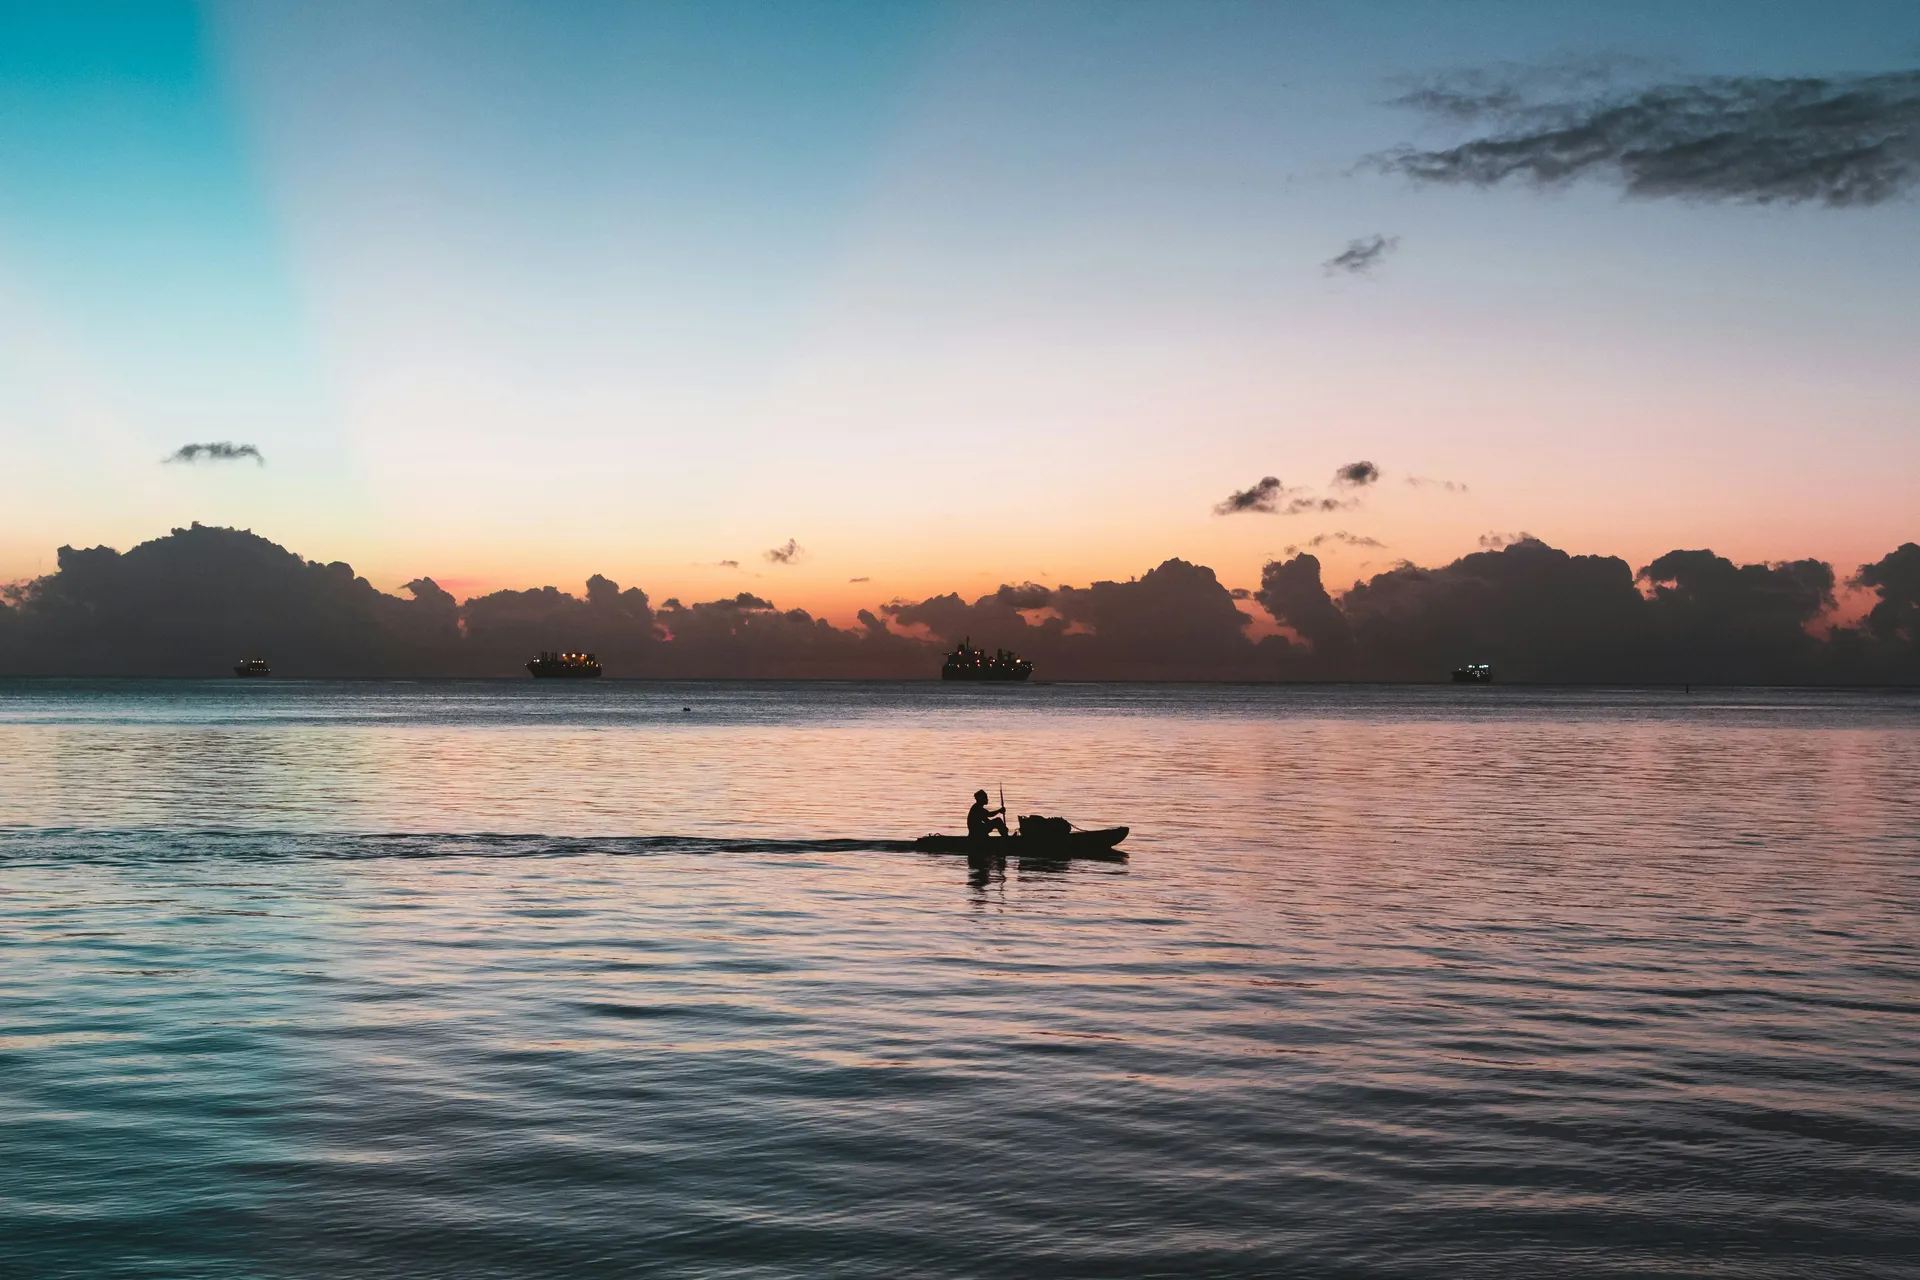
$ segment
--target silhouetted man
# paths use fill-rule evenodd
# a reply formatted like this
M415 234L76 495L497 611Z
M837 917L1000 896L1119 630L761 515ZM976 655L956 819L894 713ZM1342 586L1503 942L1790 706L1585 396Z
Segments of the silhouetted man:
M991 832L996 831L1003 837L1009 834L1004 818L1004 808L990 810L987 806L989 797L987 791L979 790L974 793L974 802L967 816L968 835L972 838L979 839L988 837Z

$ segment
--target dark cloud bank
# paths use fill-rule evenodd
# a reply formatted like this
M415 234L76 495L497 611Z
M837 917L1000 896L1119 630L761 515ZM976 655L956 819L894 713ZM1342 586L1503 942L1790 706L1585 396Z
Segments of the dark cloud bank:
M1134 580L1081 587L1010 584L970 601L956 594L891 603L844 629L749 593L707 602L652 604L645 593L594 575L580 597L548 587L456 600L428 578L408 583L405 596L380 593L344 563L312 563L252 533L196 525L129 550L60 548L58 572L7 590L0 606L0 673L218 675L241 656L265 656L285 675L514 675L537 649L592 649L615 675L814 678L928 677L941 650L960 638L1021 651L1050 679L1437 680L1462 661L1492 661L1504 680L1574 682L1920 683L1920 546L1909 542L1854 575L1873 603L1856 625L1822 629L1834 603L1835 571L1819 560L1739 566L1708 551L1672 551L1637 572L1617 557L1571 556L1530 537L1429 570L1405 564L1330 596L1311 553L1269 563L1252 598L1283 625L1284 633L1252 639L1253 619L1209 568L1172 559Z

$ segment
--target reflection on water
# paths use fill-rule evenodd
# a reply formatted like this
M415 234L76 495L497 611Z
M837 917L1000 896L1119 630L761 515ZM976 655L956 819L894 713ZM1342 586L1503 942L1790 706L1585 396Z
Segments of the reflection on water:
M1221 688L643 685L536 691L529 684L0 682L0 1241L24 1275L308 1276L1269 1274L1902 1275L1920 1232L1920 804L1920 702L1895 695ZM960 823L973 788L1005 783L1011 809L1135 827L1127 864L931 857L899 842Z

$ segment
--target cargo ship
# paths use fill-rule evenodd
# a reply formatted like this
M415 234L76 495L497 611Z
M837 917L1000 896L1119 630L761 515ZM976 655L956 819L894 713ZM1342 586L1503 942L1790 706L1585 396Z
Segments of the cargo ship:
M1457 683L1482 684L1493 682L1493 675L1490 664L1468 664L1452 671L1452 682Z
M946 655L942 670L942 680L979 681L1025 681L1032 675L1033 663L1006 649L997 649L991 656L984 650L972 648L969 636L958 649Z
M596 678L602 675L602 669L594 654L570 652L560 653L542 651L537 657L525 664L531 675L537 678Z
M271 675L271 670L266 660L259 658L245 659L233 667L234 674L239 677L266 677Z

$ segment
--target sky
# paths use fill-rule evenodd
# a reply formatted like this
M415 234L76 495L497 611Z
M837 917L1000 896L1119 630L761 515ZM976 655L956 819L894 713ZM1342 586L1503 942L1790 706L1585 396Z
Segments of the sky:
M1334 587L1397 562L1440 563L1517 532L1642 564L1675 547L1708 547L1739 560L1829 559L1844 573L1920 535L1920 209L1909 190L1851 204L1678 187L1631 190L1603 170L1566 185L1432 180L1378 159L1406 146L1440 154L1479 127L1404 99L1468 73L1533 87L1559 107L1634 87L1884 75L1920 69L1920 6L1899 2L1631 1L1585 6L1473 0L1222 3L526 4L260 3L0 4L0 582L51 571L59 545L127 547L193 521L249 528L317 560L346 560L384 589L427 575L462 597L501 586L579 586L591 572L688 600L749 591L841 620L884 599L1129 577L1177 555L1253 588L1267 559L1312 544ZM1279 510L1218 510L1271 475ZM1342 486L1338 469L1372 461L1378 480ZM252 445L228 458L184 445Z

